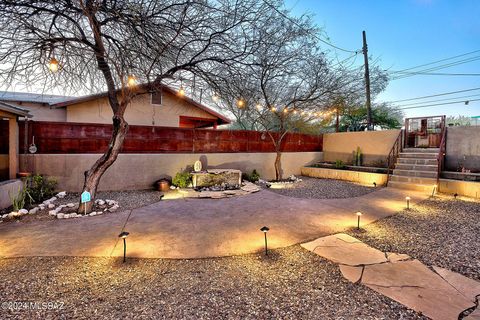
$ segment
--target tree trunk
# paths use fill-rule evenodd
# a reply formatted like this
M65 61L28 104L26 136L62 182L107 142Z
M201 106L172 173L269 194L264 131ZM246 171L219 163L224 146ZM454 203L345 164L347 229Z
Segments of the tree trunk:
M128 130L128 124L123 117L123 115L114 115L113 120L113 130L111 139L107 150L95 163L89 170L85 172L85 180L82 192L86 191L90 192L92 201L82 204L80 200L78 212L79 214L90 213L93 206L98 184L101 178L108 168L114 163L117 158L122 146Z
M276 179L277 181L282 179L281 159L282 154L279 150L276 151L275 166L275 171Z

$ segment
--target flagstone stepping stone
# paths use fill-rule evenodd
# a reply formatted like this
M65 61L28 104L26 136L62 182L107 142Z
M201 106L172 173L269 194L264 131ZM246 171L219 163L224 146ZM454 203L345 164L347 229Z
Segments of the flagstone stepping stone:
M345 265L340 264L339 266L342 274L345 278L353 283L357 283L361 280L364 267L357 267Z
M476 301L476 296L480 294L480 282L473 280L462 275L440 267L433 266L433 268L437 274L438 274L447 282L452 286L459 292L467 298L474 302Z
M342 233L320 238L301 245L302 247L336 263L352 266L359 266L371 264L384 263L388 261L385 253L369 246L349 235Z
M476 296L480 294L480 283L443 268L435 267L433 271L421 262L405 254L394 253L388 252L384 253L367 245L355 238L345 234L336 234L311 241L300 246L338 264L342 275L348 280L354 283L362 284L406 306L435 320L452 319L457 319L462 312L475 306ZM480 320L480 312L476 310L469 315L469 320Z
M461 294L453 287L441 277L432 271L426 266L418 260L411 260L365 266L362 277L361 283L378 292L404 305L433 319L458 319L459 314L475 305L472 301Z

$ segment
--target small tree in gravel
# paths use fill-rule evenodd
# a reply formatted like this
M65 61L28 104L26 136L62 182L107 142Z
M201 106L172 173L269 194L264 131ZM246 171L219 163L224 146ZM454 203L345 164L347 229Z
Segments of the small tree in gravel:
M307 17L294 18L296 23L288 23L279 12L274 12L264 21L266 25L259 25L256 31L259 35L260 40L258 48L251 57L251 63L220 71L216 73L229 81L220 81L216 78L211 85L219 96L217 104L222 108L228 110L235 116L237 126L244 129L265 130L273 144L276 154L274 165L276 180L282 179L281 159L282 153L282 144L287 133L294 131L312 121L318 121L321 112L329 108L332 94L342 86L340 73L330 68L327 60L321 51L316 36L318 30Z
M113 132L107 149L85 174L84 191L89 191L94 199L99 181L108 168L114 163L122 147L128 128L124 115L132 99L142 91L134 84L141 82L148 83L141 90L155 90L166 79L173 79L181 72L192 73L204 77L214 69L228 68L230 64L245 60L255 48L257 36L253 32L253 25L262 21L272 9L271 4L267 5L261 1L251 0L186 1L172 0L127 0L111 1L89 0L2 0L0 4L0 80L5 83L42 84L44 89L59 88L68 91L88 90L97 92L107 90L109 103L113 113ZM90 212L93 202L88 202L86 211L82 203L79 207L79 212ZM48 70L49 63L53 72Z

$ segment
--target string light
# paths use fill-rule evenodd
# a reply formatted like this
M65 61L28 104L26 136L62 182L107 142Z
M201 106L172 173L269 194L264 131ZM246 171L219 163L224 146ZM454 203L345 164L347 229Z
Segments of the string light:
M59 65L58 60L53 57L52 57L49 62L49 65L48 66L51 72L57 72L59 67Z
M293 110L293 114L297 114L297 110Z
M239 108L243 108L245 104L245 101L244 100L240 98L239 100L238 98L237 105Z
M261 104L257 103L256 105L256 109L259 111L261 111L262 107Z
M178 93L180 96L184 96L185 94L185 90L183 86L184 85L181 85L179 91L178 89Z
M212 95L212 100L215 102L217 102L219 99L218 95L215 93Z
M277 110L277 108L275 107L271 107L271 111L273 112L276 112Z
M284 113L288 113L288 108L284 108L283 111Z
M127 81L127 85L130 87L134 87L136 84L137 80L135 76L131 75L129 75Z

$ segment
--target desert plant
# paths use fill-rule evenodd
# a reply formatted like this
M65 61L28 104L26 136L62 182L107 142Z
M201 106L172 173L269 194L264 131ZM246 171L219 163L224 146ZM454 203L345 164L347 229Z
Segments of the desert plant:
M181 188L185 188L189 186L192 182L192 176L190 172L186 171L181 171L177 173L176 174L172 181L173 185L174 185Z
M260 178L260 174L254 169L250 174L246 172L242 174L242 177L243 179L253 183L257 182Z
M23 188L19 187L16 195L12 195L10 191L8 192L12 204L13 210L14 212L19 211L19 210L24 208L27 195L27 191L25 185Z
M334 167L337 169L341 169L345 168L345 165L343 161L338 159L336 160L335 161Z
M363 155L361 150L360 147L357 147L357 149L353 151L353 165L358 166L362 166L363 159Z
M57 184L56 180L48 178L38 174L29 177L26 182L25 187L25 191L28 196L30 204L37 203L41 202L47 199L52 197L55 193L55 189Z

